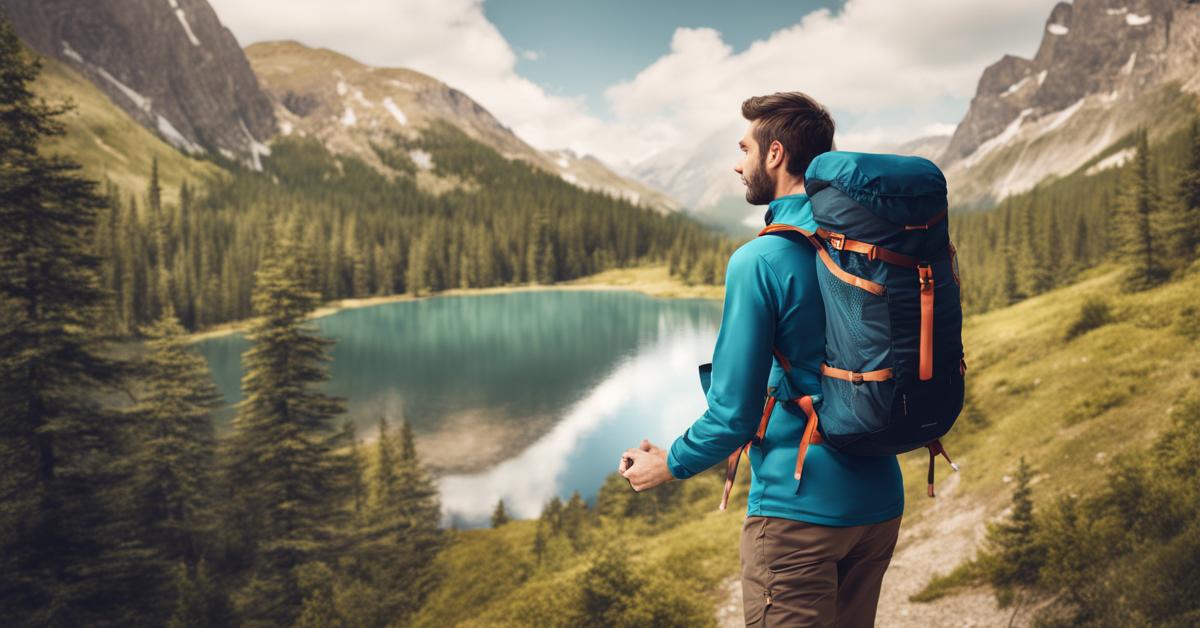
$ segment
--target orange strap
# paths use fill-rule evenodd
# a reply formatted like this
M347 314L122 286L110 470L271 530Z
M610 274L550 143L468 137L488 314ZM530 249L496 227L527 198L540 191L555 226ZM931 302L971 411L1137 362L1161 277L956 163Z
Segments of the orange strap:
M812 232L790 225L775 223L764 227L758 235L787 231L793 231L806 236L816 249L818 255L825 266L839 280L867 291L878 296L882 296L886 288L882 285L852 274L846 271L836 264L830 256L822 243Z
M917 267L920 262L918 258L898 253L874 244L848 238L843 234L830 231L823 228L818 228L817 235L826 240L836 249L850 251L866 255L869 260L879 259L892 264L913 268Z
M891 368L887 368L865 372L857 372L836 368L824 363L821 365L821 374L825 376L840 379L854 383L869 382L876 382L885 381L892 378L893 372Z
M798 481L801 479L803 464L809 444L814 441L814 435L818 434L817 429L819 419L813 405L811 396L806 395L798 399L797 402L804 411L808 418L805 430L802 438L799 444L794 478Z
M919 380L930 380L933 375L933 333L934 311L934 281L931 267L927 264L923 264L917 268L919 272L921 314L920 329Z
M761 443L777 400L774 396L768 394L758 429L753 440L737 448L727 459L725 483L719 509L722 511L726 510L742 454L753 444ZM810 396L806 395L795 400L804 411L808 419L805 431L799 446L795 478L799 480L804 458L809 444L819 444L823 442L818 431L816 431L818 419Z

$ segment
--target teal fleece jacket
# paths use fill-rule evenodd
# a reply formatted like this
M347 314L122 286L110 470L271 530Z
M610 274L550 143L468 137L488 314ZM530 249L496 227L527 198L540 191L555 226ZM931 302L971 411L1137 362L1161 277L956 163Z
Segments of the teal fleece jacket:
M779 387L778 398L813 395L818 416L820 412L820 368L824 355L824 309L815 268L815 249L798 234L760 236L737 248L728 261L723 315L713 355L706 412L670 445L667 464L673 477L684 480L721 462L754 435L760 421L768 385ZM842 454L821 443L809 447L800 482L794 479L797 451L805 424L804 412L793 404L777 403L761 444L748 448L752 476L747 515L773 516L828 526L850 526L877 523L902 515L904 504L903 481L896 456L870 457ZM793 194L771 201L765 220L816 230L807 194ZM788 377L771 352L774 346L793 364Z

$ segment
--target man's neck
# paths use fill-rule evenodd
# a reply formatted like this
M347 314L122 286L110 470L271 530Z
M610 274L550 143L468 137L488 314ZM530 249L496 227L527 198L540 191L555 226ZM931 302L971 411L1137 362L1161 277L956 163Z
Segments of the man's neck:
M775 193L775 198L796 194L800 194L805 193L804 183L802 178L797 178L785 175L776 182Z

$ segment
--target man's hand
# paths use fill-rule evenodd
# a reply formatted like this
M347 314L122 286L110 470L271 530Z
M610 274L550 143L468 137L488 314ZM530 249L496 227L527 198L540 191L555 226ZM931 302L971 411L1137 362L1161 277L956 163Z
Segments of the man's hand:
M629 481L632 488L639 492L675 479L671 474L666 461L667 455L666 451L654 445L647 440L643 440L638 448L632 448L625 451L619 466L619 472Z

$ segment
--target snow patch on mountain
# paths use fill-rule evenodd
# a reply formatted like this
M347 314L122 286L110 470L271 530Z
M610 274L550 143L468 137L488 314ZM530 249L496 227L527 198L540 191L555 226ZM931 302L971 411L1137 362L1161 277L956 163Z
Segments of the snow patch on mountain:
M200 46L201 44L199 40L194 33L186 17L184 10L179 7L177 0L168 0L170 7L180 23L186 34L190 42L195 46Z
M1127 7L1121 7L1119 8L1110 8L1106 9L1106 14L1110 16L1117 16L1126 14L1128 10Z
M269 147L256 139L251 133L247 127L243 119L239 118L239 123L244 134L248 141L248 147L251 157L252 166L257 171L261 171L262 167L260 157L265 156L269 156L271 152Z
M383 101L383 106L396 120L400 125L406 125L408 121L407 117L401 109L399 108L391 97L386 97Z
M1131 26L1141 26L1150 23L1152 19L1152 15L1139 15L1132 13L1128 13L1125 19L1127 24Z
M1108 169L1122 166L1136 155L1136 148L1127 148L1110 155L1091 166L1085 171L1085 175L1091 176Z
M1066 35L1069 31L1069 28L1063 25L1059 24L1050 24L1047 26L1047 30L1050 34L1058 36Z
M990 153L1006 144L1017 136L1022 125L1028 117L1035 112L1031 107L1021 111L1017 117L1000 133L984 142L973 153L963 160L963 165L968 168L976 164Z
M161 114L157 114L156 119L156 126L158 131L167 141L178 149L190 154L205 153L204 149L186 138Z
M81 64L85 63L84 59L78 52L73 49L67 41L63 40L62 43L63 54L67 57L76 62Z
M344 113L340 120L341 124L348 127L356 125L357 119L355 112L351 107L347 106L344 111Z
M1082 98L1056 114L1048 126L1041 130L1042 134L1061 128L1084 104L1087 98Z
M1049 70L1042 70L1036 75L1036 79L1039 87L1043 84L1045 80Z
M1123 66L1120 71L1120 75L1130 75L1133 71L1136 63L1137 53L1136 51L1131 54L1128 60Z
M139 108L147 112L151 110L151 100L126 85L111 74L105 69L97 66L96 70L103 78L111 83L128 98Z
M422 170L431 170L434 166L434 165L431 153L420 149L411 149L408 154L411 160Z

